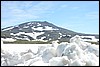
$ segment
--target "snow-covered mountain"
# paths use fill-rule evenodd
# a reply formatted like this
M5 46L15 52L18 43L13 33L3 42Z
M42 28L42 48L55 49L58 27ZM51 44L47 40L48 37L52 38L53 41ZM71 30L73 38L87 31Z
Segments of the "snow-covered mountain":
M17 40L30 40L28 41L33 40L47 40L47 41L51 40L55 40L64 41L64 40L69 41L70 38L76 35L85 35L89 36L91 34L87 34L79 33L66 29L53 25L53 24L46 21L32 21L24 23L14 26L12 26L4 28L1 30L1 38L11 38ZM93 35L96 36L98 39L99 35L98 35Z

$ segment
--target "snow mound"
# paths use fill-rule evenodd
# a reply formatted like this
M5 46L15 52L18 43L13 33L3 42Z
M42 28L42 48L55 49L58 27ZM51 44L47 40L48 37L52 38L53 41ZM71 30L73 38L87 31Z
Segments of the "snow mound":
M99 66L99 46L97 45L86 42L83 41L85 40L82 40L80 36L77 35L75 36L70 39L70 43L64 42L63 42L59 44L58 45L57 41L51 43L53 44L47 45L49 44L41 45L43 44L38 45L36 44L37 45L31 44L33 45L27 44L28 45L23 44L25 45L11 44L3 44L2 40L1 43L1 66ZM9 47L11 48L8 48Z
M46 48L43 53L42 57L44 62L48 63L51 58L56 56L56 49L53 47L48 47L50 48Z

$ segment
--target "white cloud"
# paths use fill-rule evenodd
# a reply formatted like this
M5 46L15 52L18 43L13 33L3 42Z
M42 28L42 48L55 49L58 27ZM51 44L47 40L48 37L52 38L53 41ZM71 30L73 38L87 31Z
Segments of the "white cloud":
M65 8L69 6L65 4L60 6L62 7L60 8Z
M15 24L13 23L20 21L18 22L24 21L25 23L26 20L39 19L40 17L40 19L44 17L46 17L53 13L53 6L54 4L50 1L38 1L40 2L36 1L37 2L31 1L25 1L27 2L23 1L2 1L1 4L1 13L2 13L1 17L2 21L1 21L3 25L4 20L7 24L9 22L13 24Z
M17 18L26 16L31 18L36 19L37 17L37 19L42 17L42 18L50 15L54 13L55 8L56 10L55 6L56 8L55 3L57 6L58 3L51 1L4 1L6 2L2 2L2 9L1 7L2 11L1 10L2 14L2 18L6 18L4 17L8 18L10 16L9 20L10 19L14 18L13 19L15 18L13 17ZM65 5L62 6L65 7Z
M99 21L99 13L97 12L91 12L89 14L88 12L85 16L89 18L87 19L98 19Z
M33 5L34 1L29 1L25 2L27 1L22 1L20 2L21 6L21 7L28 8L29 8Z
M76 6L72 7L71 8L75 10L80 8Z
M79 16L72 16L68 18L74 19L78 19L82 17Z
M37 15L41 14L50 13L51 11L51 14L53 10L53 6L52 2L47 2L49 1L45 2L47 1L44 1L40 2L37 4L33 6L28 10L27 11L31 13L37 14Z

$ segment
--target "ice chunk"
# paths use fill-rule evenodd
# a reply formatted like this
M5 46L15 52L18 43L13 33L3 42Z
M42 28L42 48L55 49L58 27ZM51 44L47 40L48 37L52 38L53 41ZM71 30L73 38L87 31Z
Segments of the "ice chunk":
M86 58L88 59L85 60L86 64L86 66L99 66L99 60L98 59L100 58L96 57L96 55L92 53L90 53L86 55L87 57Z
M21 59L25 61L26 61L34 57L32 53L27 53L23 55L22 55Z
M49 66L63 66L69 63L69 61L67 57L68 56L63 56L65 57L53 57L53 58L49 60Z
M58 46L56 50L57 54L58 57L62 56L62 52L63 52L66 46L66 44L62 44L58 45Z
M75 36L70 39L70 43L74 42L78 43L80 43L78 42L82 40L79 35L77 35Z
M57 39L56 41L52 41L52 48L53 46L56 50L59 44L58 43L59 41Z
M43 53L42 58L44 62L49 62L49 61L51 58L56 56L56 49L54 47L50 47L46 49L45 49Z
M84 63L79 59L75 59L77 60L72 61L72 63L70 63L70 66L84 66L86 64Z

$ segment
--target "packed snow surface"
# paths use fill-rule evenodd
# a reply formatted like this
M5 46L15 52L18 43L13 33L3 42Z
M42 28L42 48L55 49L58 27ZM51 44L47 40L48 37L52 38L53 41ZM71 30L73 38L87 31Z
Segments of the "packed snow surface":
M80 38L81 37L77 35L75 36L70 39L70 43L66 42L65 42L58 44L57 41L53 41L52 44L3 44L2 40L1 43L1 66L99 66L99 46L97 45L86 42L85 42Z

